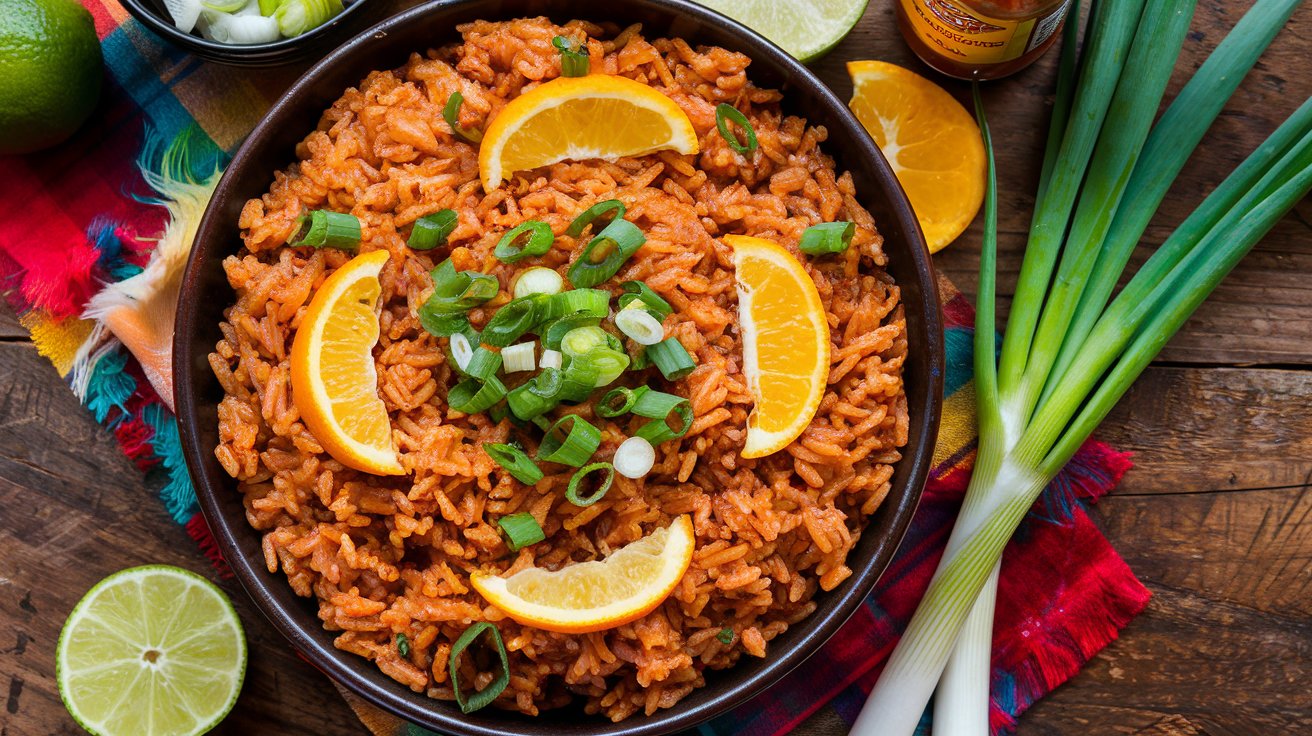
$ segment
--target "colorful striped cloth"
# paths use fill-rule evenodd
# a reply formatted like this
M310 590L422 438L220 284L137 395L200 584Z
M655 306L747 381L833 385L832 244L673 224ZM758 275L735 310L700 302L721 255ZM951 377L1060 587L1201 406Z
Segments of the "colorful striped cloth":
M108 68L104 96L89 126L60 148L27 157L0 158L0 290L60 374L67 376L93 332L93 323L80 318L89 299L105 285L135 276L146 266L164 223L164 213L138 167L172 169L172 175L200 180L221 164L299 69L246 71L205 63L165 45L130 17L115 0L81 0L94 15ZM1130 466L1128 455L1091 441L1034 507L1005 554L995 629L992 680L994 733L1010 733L1021 711L1071 676L1145 606L1149 595L1091 521L1084 508L1111 489ZM703 736L773 736L786 733L822 707L851 722L930 579L970 474L975 440L971 375L972 309L951 284L943 281L949 358L944 419L929 483L911 529L878 589L822 651L760 697L701 728ZM147 474L169 514L186 528L208 556L222 564L201 518L180 451L176 422L130 353L119 344L102 342L93 367L74 385L97 420L114 432L125 453ZM347 699L372 732L387 736L428 733L347 695ZM172 159L157 141L171 141Z

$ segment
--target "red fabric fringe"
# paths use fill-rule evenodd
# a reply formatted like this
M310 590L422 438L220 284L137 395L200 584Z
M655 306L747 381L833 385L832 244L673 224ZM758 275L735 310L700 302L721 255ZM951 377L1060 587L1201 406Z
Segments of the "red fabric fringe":
M211 563L221 578L228 579L234 578L234 574L222 554L210 528L201 513L196 513L185 525L187 533L196 544L201 552Z

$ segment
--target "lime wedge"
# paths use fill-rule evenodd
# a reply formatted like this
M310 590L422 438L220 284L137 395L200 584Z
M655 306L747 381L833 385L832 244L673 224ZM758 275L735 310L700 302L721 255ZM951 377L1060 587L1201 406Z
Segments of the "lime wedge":
M802 62L814 61L840 42L853 28L865 12L869 0L695 0L701 4L718 11L746 25L769 39Z
M156 565L121 570L98 583L76 604L62 630L57 647L57 678L61 696L72 717L86 730L98 736L180 736L204 733L214 727L233 707L245 675L246 646L240 620L224 593L204 578L180 568Z

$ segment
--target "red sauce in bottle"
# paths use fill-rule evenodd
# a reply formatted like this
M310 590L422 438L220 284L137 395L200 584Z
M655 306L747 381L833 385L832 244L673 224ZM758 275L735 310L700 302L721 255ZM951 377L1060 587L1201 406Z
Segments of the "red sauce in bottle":
M894 0L898 25L909 46L927 64L943 74L964 79L994 79L1011 74L1029 65L1046 51L1056 39L1072 0Z

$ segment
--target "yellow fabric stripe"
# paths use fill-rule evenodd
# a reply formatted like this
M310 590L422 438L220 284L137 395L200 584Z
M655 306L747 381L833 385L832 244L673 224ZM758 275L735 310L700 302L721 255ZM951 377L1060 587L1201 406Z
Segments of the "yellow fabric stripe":
M932 460L933 467L937 468L974 440L976 431L975 394L973 380L945 398L939 432Z
M57 321L50 318L44 311L32 310L21 316L19 321L29 332L38 352L53 363L61 377L66 376L71 368L77 351L89 337L94 326L91 321L73 318Z

